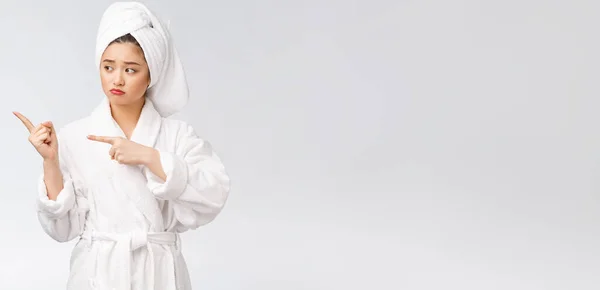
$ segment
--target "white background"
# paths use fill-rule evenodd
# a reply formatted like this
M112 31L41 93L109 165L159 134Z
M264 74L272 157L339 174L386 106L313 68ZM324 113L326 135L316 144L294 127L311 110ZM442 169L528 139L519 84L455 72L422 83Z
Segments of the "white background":
M267 290L326 289L597 289L600 279L600 140L599 136L600 18L598 1L505 0L501 1L355 1L349 0L225 1L145 1L163 20L168 21L187 70L193 97L185 111L175 117L189 121L218 150L232 177L232 192L226 208L212 224L184 235L184 250L195 289ZM102 98L94 56L96 29L102 13L111 1L12 1L0 3L0 67L2 143L1 192L0 289L64 289L72 243L58 244L42 232L35 214L36 182L41 170L41 159L27 140L27 131L10 112L18 109L36 123L51 119L58 127L88 114Z

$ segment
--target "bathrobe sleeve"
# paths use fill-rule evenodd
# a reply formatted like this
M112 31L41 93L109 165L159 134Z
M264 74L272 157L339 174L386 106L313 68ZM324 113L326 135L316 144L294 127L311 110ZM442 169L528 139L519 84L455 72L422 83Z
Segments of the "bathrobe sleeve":
M86 207L85 199L78 193L78 189L75 185L71 173L69 155L67 147L59 136L59 162L63 177L63 188L58 195L55 201L49 199L47 195L47 189L44 180L44 173L42 173L38 181L38 197L36 201L38 219L43 230L53 239L60 242L68 242L81 234L84 225L86 216Z
M148 186L157 199L167 201L169 208L168 210L173 217L167 219L169 226L180 232L191 229L195 229L212 221L220 212L224 206L230 190L230 180L219 157L212 148L210 143L198 137L191 126L184 123L178 135L176 148L175 152L159 151L161 164L167 177L165 182L145 167L145 172L148 182Z

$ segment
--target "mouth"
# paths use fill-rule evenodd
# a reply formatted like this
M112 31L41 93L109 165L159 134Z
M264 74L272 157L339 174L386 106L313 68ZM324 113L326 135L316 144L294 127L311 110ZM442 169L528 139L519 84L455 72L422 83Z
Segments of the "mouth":
M110 92L114 95L122 95L126 93L122 91L117 89L111 89Z

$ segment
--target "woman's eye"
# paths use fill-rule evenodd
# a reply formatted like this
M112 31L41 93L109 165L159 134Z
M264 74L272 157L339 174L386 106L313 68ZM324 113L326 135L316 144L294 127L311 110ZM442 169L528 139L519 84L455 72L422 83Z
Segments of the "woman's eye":
M133 69L129 69L131 68L125 70L129 73L133 73L136 71Z
M111 69L112 71L112 67L108 66L105 66L105 69L110 71Z

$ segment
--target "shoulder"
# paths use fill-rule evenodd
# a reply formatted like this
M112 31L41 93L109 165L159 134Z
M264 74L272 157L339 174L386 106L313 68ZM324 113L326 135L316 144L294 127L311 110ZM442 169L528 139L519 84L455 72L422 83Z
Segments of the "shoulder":
M163 129L167 131L174 133L177 138L193 137L197 137L195 130L192 125L185 121L177 119L164 118L162 119Z
M187 151L199 148L207 149L211 148L211 144L206 140L199 135L194 127L189 123L185 121L176 119L163 118L163 132L169 140L175 144L176 151Z

